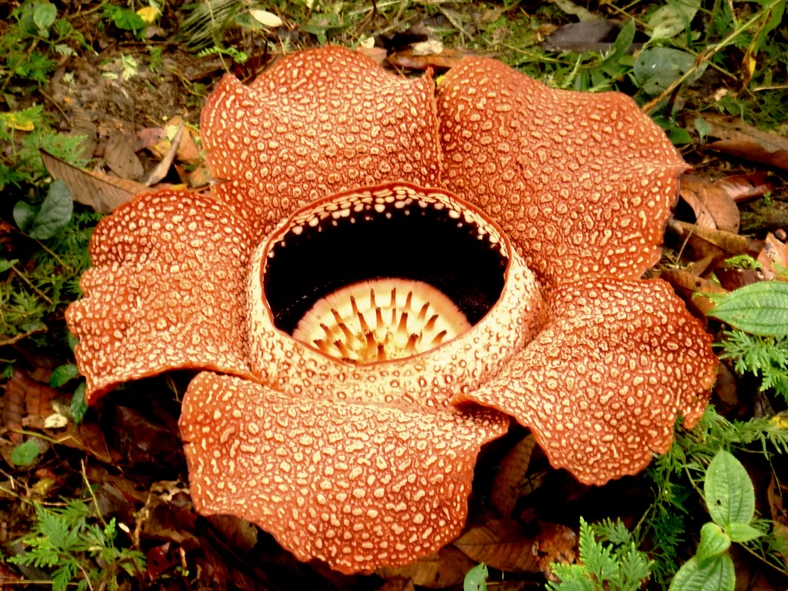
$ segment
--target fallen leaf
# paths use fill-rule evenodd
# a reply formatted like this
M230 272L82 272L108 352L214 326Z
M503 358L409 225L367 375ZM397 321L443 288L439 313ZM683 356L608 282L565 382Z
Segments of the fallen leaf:
M216 529L221 533L224 540L228 546L241 556L245 557L249 555L256 544L258 539L258 531L257 527L242 519L228 515L209 515L207 518Z
M282 19L275 14L265 10L255 9L249 9L249 12L252 17L261 24L266 27L277 27L282 26L283 22Z
M430 68L441 70L446 70L452 68L462 59L469 56L478 55L471 52L456 49L446 48L441 54L421 55L417 55L413 49L409 49L397 52L389 56L386 60L393 66L406 69L423 70Z
M172 164L184 133L184 125L181 123L176 132L175 136L173 137L169 151L152 171L144 184L149 187L159 182L165 178Z
M431 588L442 589L462 584L465 574L477 564L459 550L451 546L447 546L434 554L420 559L412 564L402 567L389 567L378 569L375 573L383 578L402 577L410 578L415 585Z
M696 215L697 225L701 227L735 233L739 232L740 222L740 215L737 205L727 190L719 185L691 175L683 175L680 180L680 195L693 209Z
M510 517L521 494L521 489L527 473L536 443L534 435L530 434L518 442L501 461L493 483L491 495L491 502L501 516Z
M716 184L729 195L734 202L740 203L761 197L767 193L774 191L774 186L766 173L761 171L750 174L729 176L719 180Z
M733 254L741 254L747 251L749 247L749 241L746 237L730 232L699 227L699 226L676 220L671 220L670 227L678 232L681 237L685 237L693 235L721 248L727 252Z
M542 525L534 547L534 553L538 562L539 570L544 573L548 578L552 580L551 563L556 562L564 564L570 564L576 561L577 534L571 528L558 524L547 523Z
M788 268L788 254L786 250L786 244L777 239L773 233L769 232L766 237L763 248L756 259L762 266L762 271L765 279L770 280L776 277L779 279L788 280L785 276L785 269Z
M579 53L586 51L606 52L613 47L616 36L620 30L614 23L604 20L591 20L563 25L557 29L544 40L543 47L550 51L571 51ZM633 49L643 44L633 44Z
M763 274L756 270L735 268L726 266L715 270L715 275L719 282L721 287L728 291L732 291L751 284L762 281L764 278Z
M730 292L713 282L694 275L686 271L679 270L663 271L660 277L666 280L675 288L679 288L679 291L684 291L685 299L704 314L714 308L714 303L708 298L700 294L708 293L715 294L726 294Z
M776 134L765 132L747 124L739 118L714 114L708 114L703 117L713 130L708 134L721 140L705 145L707 149L727 154L736 157L758 162L788 170L788 138Z
M93 122L85 110L76 105L72 105L71 109L72 113L72 128L68 135L75 136L81 135L85 137L80 144L79 151L79 156L86 160L92 158L97 145L97 126Z
M368 57L381 66L388 56L388 52L385 48L379 47L364 47L360 46L356 48L356 51Z
M601 19L601 17L593 13L587 9L574 3L569 0L551 0L551 2L559 7L564 12L571 15L577 16L578 20L582 22L585 21L592 21Z
M77 168L42 150L40 153L47 170L52 177L63 181L68 187L74 201L91 207L100 213L111 213L116 207L133 199L137 195L150 189L144 185L137 182Z
M506 520L493 520L482 526L472 528L455 541L454 545L476 562L483 563L499 570L513 572L538 572L539 570L533 550L536 537L524 535L514 520Z
M738 387L735 375L730 370L724 363L718 363L717 367L716 380L714 386L714 392L719 398L724 403L730 407L734 407L739 404L738 391Z

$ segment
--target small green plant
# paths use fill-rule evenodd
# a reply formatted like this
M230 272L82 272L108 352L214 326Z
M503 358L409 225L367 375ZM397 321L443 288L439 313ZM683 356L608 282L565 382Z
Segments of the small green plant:
M87 160L80 155L80 146L84 136L71 136L55 132L51 129L49 117L44 114L42 107L38 105L23 110L4 113L0 113L0 143L6 147L0 153L0 192L9 184L20 188L25 184L39 182L46 174L39 150L42 149L74 166L81 167L86 165Z
M751 373L761 377L760 391L765 391L773 389L788 402L788 337L768 337L751 335L739 330L725 332L721 345L723 350L719 358L732 360L736 371L742 373Z
M48 1L28 0L12 11L8 27L0 37L0 62L3 66L0 70L0 91L4 90L13 79L23 79L44 84L55 67L54 56L74 55L73 44L85 45L84 37L64 18L57 19L57 7Z
M680 551L688 535L688 525L692 518L694 497L698 490L695 483L703 477L703 467L708 465L720 449L738 450L759 449L764 453L788 453L788 430L781 428L780 424L768 418L755 418L748 421L728 421L709 406L704 415L692 430L676 429L674 442L667 454L658 456L646 472L654 484L654 500L633 531L640 543L649 539L650 553L655 560L652 569L652 579L658 588L667 588L678 567ZM762 548L753 548L753 552L766 563L779 570L785 570L784 561L770 549L779 541L770 533L757 541L762 542Z
M620 520L614 522L608 519L596 524L588 524L581 516L580 523L579 552L579 563L571 565L556 563L551 564L552 573L561 581L557 582L548 582L547 588L551 591L638 591L650 575L651 562L643 552L638 551L634 538Z
M464 578L463 587L463 591L487 591L487 581L488 571L487 566L483 563L478 564L467 572Z
M740 462L729 452L721 450L710 463L706 472L704 490L706 505L712 520L701 528L700 542L694 556L679 569L670 585L670 591L733 591L735 587L735 567L728 551L732 543L745 543L760 537L765 533L752 526L755 512L755 497L754 488L749 476Z
M147 24L141 16L132 10L113 5L113 4L106 3L102 5L102 17L110 21L117 29L130 32L139 39L143 40L145 37L145 31Z
M232 47L224 48L215 45L212 47L201 50L196 56L200 58L212 55L216 55L225 56L231 58L235 63L242 64L246 62L248 58L247 54Z
M134 578L144 572L146 561L142 552L116 546L117 528L114 518L107 522L92 516L85 502L71 500L62 508L46 508L36 504L36 520L30 533L20 539L27 548L27 553L7 559L11 563L50 570L53 578L51 587L55 591L62 591L75 582L78 590L102 588L119 589L118 577L125 573Z

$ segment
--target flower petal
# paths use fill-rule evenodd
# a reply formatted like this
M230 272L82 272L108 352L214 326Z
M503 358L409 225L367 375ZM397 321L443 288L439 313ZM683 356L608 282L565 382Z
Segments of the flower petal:
M554 90L492 59L466 58L446 75L439 88L438 104L446 186L492 215L518 246L529 267L548 284L590 276L609 275L625 278L636 278L658 261L665 223L677 193L677 176L688 167L662 132L626 95L611 92L596 94Z
M80 372L86 376L88 402L106 393L122 382L158 374L169 369L200 368L248 376L248 347L245 324L246 293L246 266L252 246L248 225L211 199L182 191L165 191L140 196L100 222L91 239L90 250L94 267L85 272L80 283L84 298L68 307L66 318L70 329L80 342L75 352Z
M582 482L601 485L611 479L639 472L649 464L652 452L667 453L677 413L683 415L686 429L695 425L706 407L717 361L710 348L711 338L663 280L638 281L605 279L592 279L561 285L555 289L548 305L551 320L539 336L514 358L508 368L479 390L456 397L455 402L470 400L506 412L532 430L554 466L567 468Z
M346 404L329 400L296 400L247 380L201 372L187 390L180 422L189 467L191 491L197 510L203 514L232 514L253 522L276 537L281 544L303 562L316 558L345 573L372 571L378 567L406 564L433 552L458 535L464 524L476 457L483 443L505 434L509 422L503 415L483 409L422 412L364 404Z
M438 186L440 182L440 149L438 145L433 83L429 74L417 80L406 80L386 72L372 60L340 46L297 53L281 60L263 74L250 86L245 86L232 76L226 76L210 96L202 112L201 127L214 177L229 181L214 189L215 196L238 212L252 225L257 237L272 230L275 224L296 209L320 197L346 189L369 185L386 180L404 180L429 186Z

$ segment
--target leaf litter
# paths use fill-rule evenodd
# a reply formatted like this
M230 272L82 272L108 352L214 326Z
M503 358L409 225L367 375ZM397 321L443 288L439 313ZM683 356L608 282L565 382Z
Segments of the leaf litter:
M639 516L639 503L616 498L625 488L628 499L651 494L648 483L638 479L630 488L614 483L607 501L541 465L532 435L523 437L498 453L486 487L472 501L469 524L454 544L410 566L380 570L375 578L345 577L327 572L318 565L298 564L262 531L236 518L201 518L191 504L177 423L179 385L160 378L129 386L117 398L90 410L79 425L64 410L71 402L71 388L53 389L16 368L5 387L0 428L0 451L15 484L14 494L30 500L37 483L46 483L44 498L87 494L74 467L84 460L86 477L94 485L95 509L105 519L115 517L129 529L131 544L145 552L147 563L145 586L189 589L188 573L219 588L286 588L295 580L312 582L315 588L375 589L460 588L466 574L479 562L487 564L498 587L536 584L551 576L551 564L577 562L577 514ZM775 280L787 281L785 233L742 227L742 214L758 214L783 198L780 170L785 170L788 147L784 136L759 130L736 117L702 113L706 141L697 143L697 170L681 179L681 197L686 205L670 223L666 256L654 273L669 281L700 316L713 318L717 299L746 286ZM155 106L149 90L139 90L152 78L146 71L127 85L95 78L95 60L79 56L75 97L60 73L53 84L53 97L70 111L70 133L83 138L80 148L106 166L82 170L46 152L41 154L50 176L63 181L76 202L106 214L144 190L180 183L199 189L209 185L197 128L193 126L200 108L167 100ZM488 55L487 48L431 43L424 38L397 47L370 29L377 41L368 49L403 73L427 69L446 70L466 55ZM583 7L562 0L555 8L581 21L560 27L545 49L606 52L621 29ZM695 57L675 48L669 53L652 51L644 57L666 67L644 75L648 62L634 63L645 92L653 96L669 89L677 77L690 70ZM440 6L427 22L431 28L452 29L461 37L475 25L514 19L514 11L501 7L485 22L467 6ZM652 38L670 39L680 34L699 9L692 1L658 7L646 21ZM215 79L222 73L222 60L211 58L198 65L192 54L175 54L168 65L177 71L168 84L178 87ZM736 373L724 366L717 384L719 402L728 404L734 414L741 392ZM782 500L786 489L772 473L767 514L788 532ZM253 8L247 13L272 35L293 25L286 15ZM18 445L35 440L40 447L28 466L19 468L9 458ZM345 28L344 20L324 17L310 21L321 36ZM15 536L32 517L24 503L12 509ZM726 262L733 256L748 256L760 266L741 270ZM0 582L19 576L0 562ZM117 57L122 49L112 46L103 58ZM162 89L154 97L178 95ZM66 422L46 423L55 414Z

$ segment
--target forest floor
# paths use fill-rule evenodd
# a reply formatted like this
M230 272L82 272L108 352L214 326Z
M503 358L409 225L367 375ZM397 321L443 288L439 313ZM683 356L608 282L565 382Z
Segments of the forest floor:
M709 561L733 559L736 581L706 579L698 589L788 590L788 352L787 239L788 221L788 30L784 0L733 3L729 0L496 2L381 0L376 2L209 0L142 3L28 0L0 4L0 385L0 589L52 584L54 589L344 589L483 588L516 590L553 585L561 589L667 589L678 568L696 554L703 525L711 520L703 498L703 479L718 450L732 451L747 471L730 496L754 494L757 517L748 517L759 536L716 552ZM673 448L642 473L598 487L582 485L566 471L552 469L528 431L518 427L482 451L464 535L441 551L408 567L382 569L373 575L340 575L318 562L300 563L265 531L235 517L201 517L193 507L178 422L182 398L192 374L180 371L126 385L88 409L64 318L65 307L80 296L79 277L89 267L88 244L93 229L106 212L145 189L176 185L204 191L211 181L200 142L200 112L209 93L227 71L249 82L280 56L328 43L354 48L401 76L417 77L429 68L442 75L466 55L493 57L555 88L592 92L615 90L629 94L662 128L693 169L681 178L680 198L667 227L662 261L647 275L666 279L713 335L721 361L709 408L694 431L677 428ZM783 284L747 299L744 321L706 317L723 297L754 284ZM579 564L575 570L556 577L555 563ZM487 565L486 581L473 567ZM596 526L580 532L581 519Z

